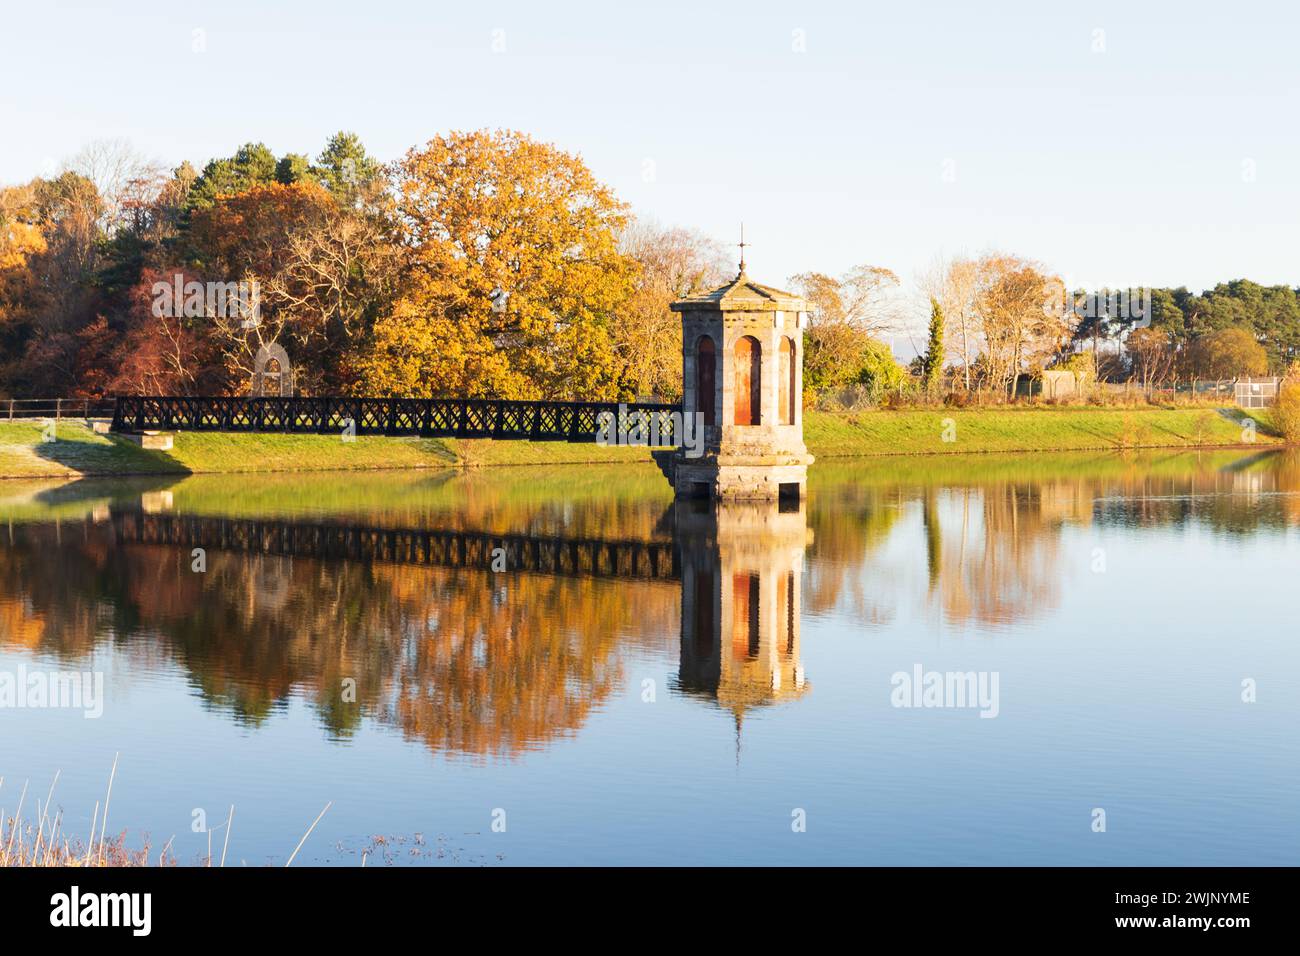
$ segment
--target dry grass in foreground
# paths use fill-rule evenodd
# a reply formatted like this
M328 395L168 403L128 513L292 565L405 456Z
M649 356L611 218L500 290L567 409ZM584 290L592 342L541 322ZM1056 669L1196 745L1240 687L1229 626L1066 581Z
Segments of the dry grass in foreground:
M89 840L75 839L62 831L62 810L51 816L54 791L60 775L56 772L44 803L36 798L36 821L23 822L23 810L26 802L28 786L24 783L16 810L11 817L0 809L0 867L134 867L150 865L151 847L147 842L140 850L127 849L125 831L110 838L106 835L107 817L117 762L116 756L103 805L104 810L102 822L100 818L100 803L96 803ZM165 847L158 857L159 865L175 861L168 858ZM0 793L3 789L4 778L0 776Z
M0 822L0 837L4 842L0 847L0 868L15 867L143 867L151 864L151 849L148 844L136 851L125 846L125 832L114 837L88 841L74 840L58 833L56 821L47 835L40 827L29 823L22 825L11 818ZM158 856L157 865L174 865L174 859L165 855L165 851Z
M0 807L0 868L19 867L114 867L174 866L177 861L169 852L173 839L168 840L154 860L148 838L140 849L129 849L126 844L126 831L110 837L106 832L108 811L117 764L115 757L100 817L100 803L96 802L89 839L74 838L62 831L62 810L51 816L54 790L61 773L56 772L44 804L37 797L35 819L24 822L23 813L28 787L24 783L15 813L11 817ZM224 829L219 866L225 866L234 806L224 823L210 829L208 853L200 865L214 866L212 832ZM290 866L310 835L332 804L328 802L298 843L285 865ZM0 794L3 794L4 777L0 775Z

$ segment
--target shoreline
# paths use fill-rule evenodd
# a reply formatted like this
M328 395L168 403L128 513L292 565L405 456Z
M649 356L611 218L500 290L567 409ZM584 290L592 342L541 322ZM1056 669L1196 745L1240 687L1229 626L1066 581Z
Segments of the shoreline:
M315 434L175 432L176 446L169 452L145 450L116 437L96 434L80 420L64 421L57 447L46 448L38 421L0 423L0 480L114 478L201 475L250 475L422 471L437 472L520 467L652 463L651 448L486 439L436 439L363 436L347 443ZM1266 413L1223 407L1101 409L1086 407L873 410L865 412L806 412L804 441L817 460L846 462L858 459L950 459L971 456L1080 452L1197 451L1288 447L1272 432Z

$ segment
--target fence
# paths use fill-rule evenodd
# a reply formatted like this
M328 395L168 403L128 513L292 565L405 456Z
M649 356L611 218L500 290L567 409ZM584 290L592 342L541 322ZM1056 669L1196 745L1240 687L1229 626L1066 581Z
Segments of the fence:
M1281 380L1277 378L1269 378L1256 380L1248 378L1235 382L1235 398L1238 405L1243 408L1251 409L1268 407L1276 403Z
M1003 388L977 384L968 391L961 389L959 376L953 376L929 394L912 379L899 385L857 384L828 389L817 395L817 408L832 411L861 411L887 404L944 403L955 400L958 404L994 405L1026 400L1047 400L1108 403L1157 402L1189 399L1210 402L1234 403L1244 408L1265 408L1275 403L1281 379L1197 379L1167 380L1145 384L1135 379L1120 382L1079 380L1073 373L1048 370L1041 379L1026 373L1017 378L1013 396Z
M105 400L72 398L0 399L0 415L6 416L9 421L20 419L53 419L57 421L66 418L111 418L115 413L115 400Z

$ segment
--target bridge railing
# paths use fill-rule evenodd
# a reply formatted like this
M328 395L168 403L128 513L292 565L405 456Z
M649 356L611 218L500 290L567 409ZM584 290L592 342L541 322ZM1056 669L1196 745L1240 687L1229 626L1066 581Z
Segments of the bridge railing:
M677 443L681 406L662 403L515 401L484 399L420 399L416 398L123 396L116 399L112 430L124 432L164 431L267 432L513 439L544 441L595 442L602 433L658 435L655 445L666 446Z

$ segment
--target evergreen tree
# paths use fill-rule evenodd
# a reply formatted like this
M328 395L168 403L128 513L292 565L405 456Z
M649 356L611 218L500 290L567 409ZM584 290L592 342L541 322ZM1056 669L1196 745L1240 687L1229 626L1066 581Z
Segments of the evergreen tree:
M923 384L927 391L932 390L940 381L944 364L944 315L938 300L932 297L927 350L924 357L922 371Z
M312 181L314 177L310 171L310 162L307 156L301 154L289 153L279 160L276 167L276 181L285 186L304 181Z
M237 194L258 185L265 185L276 181L278 164L275 156L263 143L249 143L240 148L233 157L216 159L209 162L189 192L187 202L188 210L210 208L218 196Z
M383 172L382 164L367 152L359 137L353 133L340 131L331 138L312 168L313 175L340 200L348 201L361 189L377 179Z

